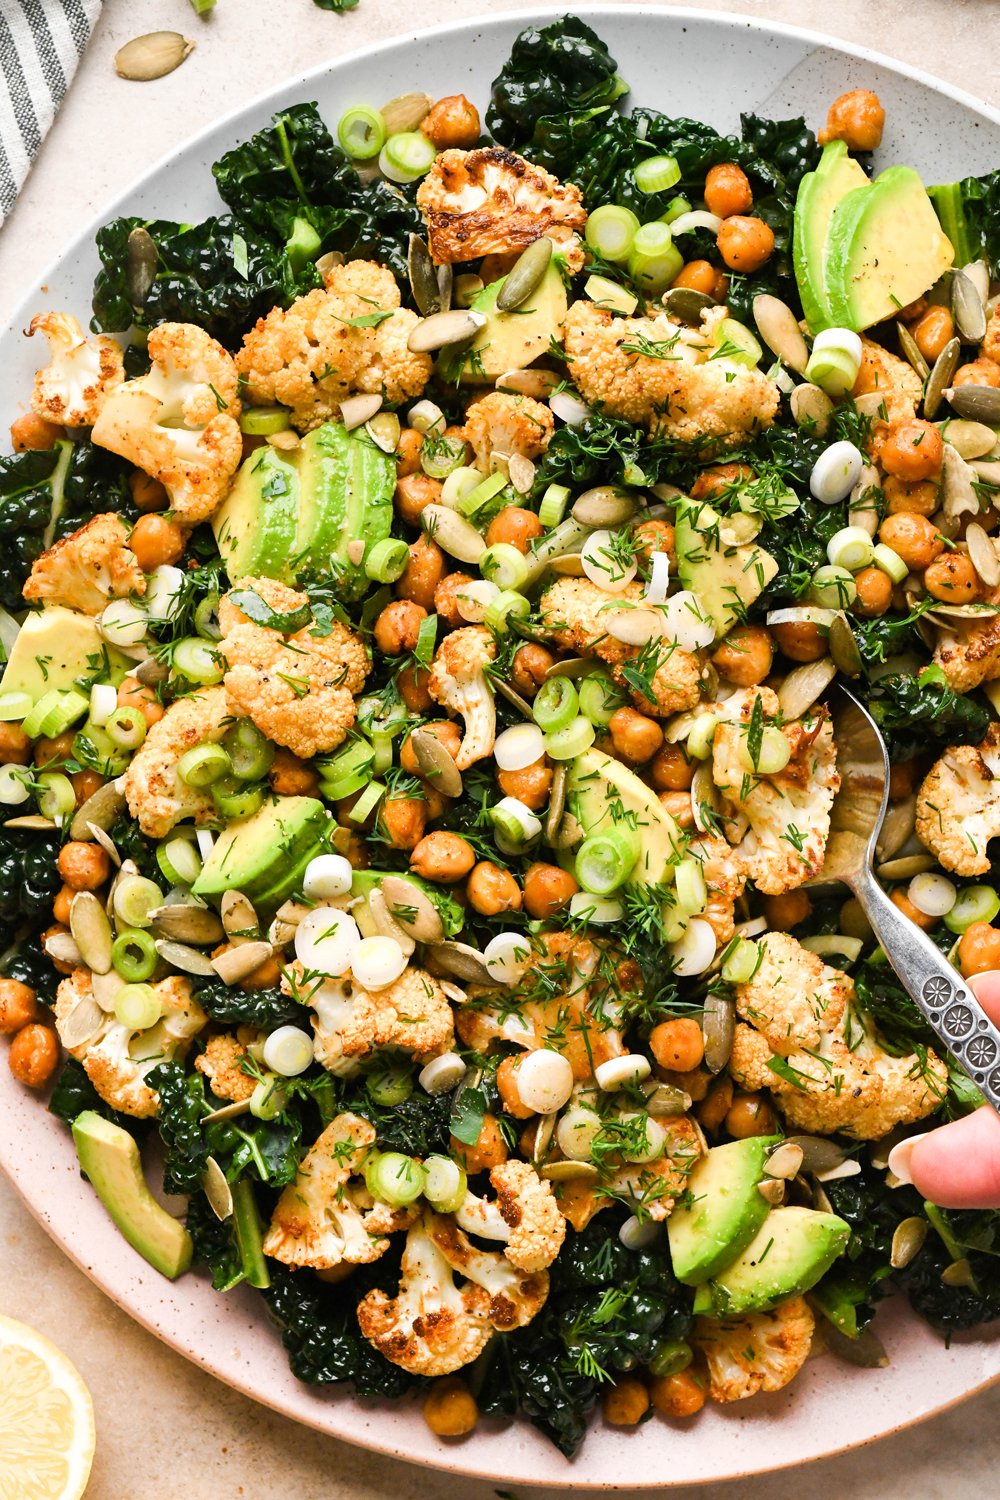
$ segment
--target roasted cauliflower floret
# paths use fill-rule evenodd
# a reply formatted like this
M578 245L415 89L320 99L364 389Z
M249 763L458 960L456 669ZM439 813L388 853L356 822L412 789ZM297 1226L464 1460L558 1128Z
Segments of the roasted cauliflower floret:
M125 792L130 812L148 838L164 838L179 821L190 819L202 824L213 821L216 815L215 806L208 789L195 788L181 780L177 770L178 761L186 751L204 743L218 743L232 723L223 687L209 687L174 702L159 721L150 727L145 740L131 761L125 774Z
M732 939L735 929L735 902L742 894L747 880L733 851L723 838L712 835L702 835L689 841L685 854L700 861L709 899L705 908L700 914L712 928L720 949Z
M487 668L496 656L496 644L490 632L483 626L470 626L452 631L437 648L429 676L428 691L435 701L463 718L465 733L455 763L462 772L492 753L496 730L496 714L492 689L487 677Z
M96 1045L116 1019L99 1005L93 993L91 970L84 968L77 968L57 986L54 1018L58 1035L63 1046L70 1055L82 1062L89 1048Z
M663 718L692 707L699 702L701 666L697 657L664 638L655 638L642 647L626 645L609 633L608 622L614 615L642 604L643 586L634 581L612 594L587 579L565 578L548 587L539 604L544 627L560 646L582 655L593 655L610 665L615 681L630 692L636 705L641 711Z
M23 589L24 598L29 602L64 606L92 616L99 614L111 599L145 594L146 578L128 546L128 531L118 515L106 513L95 516L81 528L59 540L35 561Z
M41 331L48 342L51 362L36 373L31 402L32 410L39 416L51 422L72 428L91 426L96 422L107 395L124 382L124 363L121 349L114 339L101 335L88 339L77 319L71 315L49 312L34 316L27 331L29 336Z
M343 1112L330 1123L302 1159L295 1180L284 1189L275 1208L263 1246L265 1254L288 1265L323 1270L342 1265L368 1264L380 1258L389 1247L388 1235L406 1227L413 1217L412 1211L374 1202L360 1177L367 1156L375 1144L376 1131L369 1122L353 1114Z
M571 305L563 328L569 376L584 400L610 416L623 418L655 433L685 443L698 443L700 454L738 444L773 422L778 406L778 388L760 371L719 356L707 338L670 320L667 316L620 318L588 301Z
M335 619L328 634L317 635L310 624L288 635L244 619L242 623L230 600L220 611L220 626L226 632L218 647L228 666L223 683L230 713L249 717L263 734L305 760L341 745L356 720L355 695L363 687L368 671L368 657L361 639ZM308 604L308 596L266 579L242 579L236 588L253 591L283 613Z
M223 1033L210 1037L203 1052L195 1058L194 1067L208 1079L212 1092L217 1098L233 1102L244 1102L250 1099L255 1090L257 1079L244 1065L250 1062L251 1054L248 1041L230 1033Z
M791 1128L807 1132L826 1133L842 1132L859 1139L879 1140L897 1125L913 1123L933 1113L945 1095L948 1070L931 1048L923 1055L892 1056L883 1049L872 1027L855 1006L853 981L828 966L786 934L769 933L760 939L761 963L752 981L735 986L736 1009L753 1024L737 1024L729 1068L736 1083L747 1090L770 1089Z
M420 395L432 373L431 357L408 350L407 340L418 320L414 312L401 308L399 290L391 271L373 262L355 260L328 270L324 289L316 289L295 300L288 309L274 308L247 334L235 360L250 402L256 405L281 404L291 408L293 424L303 433L339 415L340 403L357 393L382 394L391 405ZM359 320L376 319L380 313L388 314L374 326Z
M454 1042L453 1011L440 982L420 967L409 966L394 983L381 990L370 991L353 982L350 976L338 981L329 980L315 987L299 983L299 990L315 1013L313 1023L317 1060L331 1072L342 1073L344 1062L361 1060L382 1049L398 1050L423 1061L450 1049ZM297 964L292 964L290 978L295 983Z
M946 870L964 876L984 875L992 868L988 848L990 840L1000 834L1000 725L993 723L979 746L963 745L949 748L934 765L921 785L917 799L916 834Z
M587 215L578 186L561 183L548 172L505 148L493 146L466 151L454 149L441 153L419 187L416 201L427 222L431 255L437 264L462 262L490 255L522 250L545 234L566 254L568 268L574 272L582 268L582 253L577 236L585 227Z
M708 1368L710 1398L718 1402L727 1403L748 1398L761 1391L774 1392L786 1386L801 1369L810 1352L815 1323L812 1313L802 1297L795 1297L780 1303L769 1311L722 1319L697 1318L692 1343L705 1357Z
M565 1222L548 1182L540 1178L527 1162L511 1160L491 1169L489 1177L497 1198L494 1203L468 1192L464 1202L454 1216L459 1227L474 1235L504 1243L504 1256L512 1265L529 1272L541 1271L551 1265L559 1253L565 1237Z
M487 472L493 454L518 455L531 459L539 458L546 450L554 429L554 418L548 407L530 397L499 392L492 392L471 403L467 410L464 427L465 440L472 446L478 467Z

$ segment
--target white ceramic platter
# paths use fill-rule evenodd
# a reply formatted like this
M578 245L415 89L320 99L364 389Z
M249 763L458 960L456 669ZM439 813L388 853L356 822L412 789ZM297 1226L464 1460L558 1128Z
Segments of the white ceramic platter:
M900 1304L883 1307L877 1322L892 1360L889 1369L862 1372L824 1358L812 1361L787 1392L708 1411L689 1427L656 1419L635 1433L606 1428L598 1421L575 1462L568 1461L528 1424L487 1424L463 1445L445 1445L428 1432L417 1406L357 1401L347 1392L314 1390L296 1382L257 1296L239 1291L223 1297L197 1276L171 1284L149 1268L120 1237L77 1168L69 1133L0 1068L0 1162L38 1219L69 1257L135 1319L221 1380L304 1423L356 1444L419 1463L514 1484L604 1489L674 1485L740 1476L799 1464L867 1442L931 1415L1000 1379L1000 1330L981 1339L957 1338L948 1349ZM989 171L1000 165L1000 114L945 85L878 57L802 32L737 17L676 9L585 7L580 11L609 43L637 103L704 120L723 131L738 130L741 109L779 117L801 114L818 126L833 98L851 87L874 87L887 109L887 131L876 165L908 162L929 182ZM218 210L209 166L223 151L267 123L274 109L314 99L330 125L350 104L380 103L416 87L436 96L464 91L484 109L491 82L529 16L524 12L404 37L319 69L246 106L201 135L106 209L98 223L124 213L192 221ZM89 316L90 290L98 265L91 225L38 280L38 287L0 338L0 428L24 408L38 353L21 335L34 313L50 308Z

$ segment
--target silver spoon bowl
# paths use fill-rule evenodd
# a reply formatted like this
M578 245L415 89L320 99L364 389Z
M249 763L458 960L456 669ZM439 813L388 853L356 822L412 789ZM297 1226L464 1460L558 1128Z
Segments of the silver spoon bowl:
M860 702L839 683L831 688L828 700L832 715L841 785L831 812L831 830L824 865L816 884L846 884L859 903L894 971L946 1050L954 1057L993 1107L1000 1113L1000 1030L990 1021L967 984L926 934L895 906L875 878L873 860L887 810L890 767L886 746L875 723Z

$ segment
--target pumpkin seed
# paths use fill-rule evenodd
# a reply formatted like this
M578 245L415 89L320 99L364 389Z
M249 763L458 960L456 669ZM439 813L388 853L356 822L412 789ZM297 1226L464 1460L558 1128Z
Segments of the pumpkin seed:
M108 855L114 865L120 868L121 864L121 857L114 843L109 834L95 824L88 824L88 829L94 841L98 843Z
M599 1175L599 1170L595 1164L583 1161L561 1160L546 1164L541 1169L540 1175L550 1181L561 1182L577 1180L596 1180Z
M67 1050L72 1050L91 1043L106 1024L107 1012L97 1001L89 996L82 995L68 1012L60 1017L58 1026L59 1039Z
M347 398L339 404L344 428L349 431L361 426L371 419L382 408L383 398L380 394L360 394Z
M788 1180L797 1176L803 1166L804 1154L802 1147L793 1142L785 1141L771 1152L764 1165L764 1171L769 1178Z
M542 235L523 251L505 278L496 298L496 309L502 313L518 309L535 292L546 274L552 257L553 243L549 236Z
M86 966L98 974L106 974L112 969L112 946L113 936L110 922L101 901L91 892L80 891L72 899L70 910L70 931Z
M906 880L936 867L936 860L931 856L915 854L895 858L879 864L877 868L878 877L888 880Z
M852 398L858 412L874 421L884 421L882 414L885 402L885 397L882 390L876 390L862 393Z
M497 987L499 983L490 972L481 953L476 949L465 943L450 940L433 944L430 950L440 966L455 977L466 982Z
M932 421L948 393L961 353L961 344L958 338L953 337L948 342L933 364L925 386L923 402L924 417Z
M148 657L136 667L134 674L139 682L147 686L159 686L167 680L170 674L169 664L154 657Z
M157 935L197 947L207 947L219 943L225 937L225 929L217 914L209 908L192 902L160 905L149 913L151 926Z
M966 514L979 515L979 500L975 486L976 474L953 446L944 443L942 455L942 504L938 527L946 536L953 537L957 534L961 517Z
M529 368L511 370L499 377L495 387L500 391L511 392L524 395L541 400L547 400L561 383L560 377L551 370Z
M444 744L433 734L425 730L417 729L410 735L410 742L422 773L443 795L456 798L462 795L463 779L454 759Z
M950 1287L963 1287L971 1289L976 1288L976 1281L970 1264L966 1256L954 1261L941 1272L941 1282Z
M556 1115L550 1115L538 1117L532 1149L532 1160L536 1167L543 1161L554 1134L556 1123Z
M257 935L259 931L257 915L252 904L245 894L232 888L223 894L220 904L221 927L228 938L245 938Z
M664 293L661 299L662 304L670 316L694 325L700 324L703 312L717 305L711 296L693 289L680 287L671 289Z
M661 1083L657 1083L649 1088L646 1094L646 1108L651 1115L665 1117L677 1116L686 1113L691 1107L691 1097L684 1091L672 1085Z
M463 273L454 279L453 288L453 298L456 306L463 308L469 308L484 288L484 282L480 276L470 273Z
M993 426L1000 425L1000 390L993 387L966 384L956 387L948 387L943 393L959 416Z
M785 1183L781 1178L771 1177L757 1183L757 1191L772 1206L779 1205L783 1202L785 1195Z
M988 587L994 588L1000 585L1000 559L991 540L985 530L978 523L969 523L966 529L965 539L969 556L978 575Z
M582 678L590 674L594 669L594 662L592 658L584 657L567 657L557 662L545 672L546 680L553 677L566 677L574 680Z
M823 1212L830 1213L835 1213L832 1202L822 1186L817 1183L814 1187L812 1197L813 1207Z
M401 132L411 132L416 130L429 112L434 101L428 94L420 92L411 92L395 97L380 109L387 136Z
M387 900L379 888L375 888L368 895L368 907L379 934L393 939L408 957L414 952L416 944L413 936L398 923L390 911Z
M939 424L939 429L945 442L954 447L965 461L983 457L991 451L996 442L996 434L992 428L982 423L960 418L955 418Z
M37 814L29 814L15 817L4 820L4 826L10 828L38 831L53 831L59 826L53 820Z
M735 1030L735 1006L731 1000L710 991L705 1000L701 1023L704 1040L704 1063L713 1074L721 1072L728 1064Z
M93 997L103 1011L109 1013L113 1011L119 993L125 982L113 969L104 974L93 973L91 979Z
M551 784L549 800L544 829L546 841L550 843L553 837L557 836L565 810L567 774L565 763L556 761L553 770L553 779Z
M461 343L473 337L487 321L483 315L473 310L454 309L430 315L414 325L408 338L407 347L412 352L433 353L449 345Z
M116 52L114 60L118 76L130 81L152 81L167 75L181 65L194 48L195 43L176 31L156 31L133 38Z
M493 683L494 688L498 691L527 719L533 721L533 716L531 706L516 690L502 680L496 679Z
M217 978L217 972L211 960L203 953L186 945L167 939L160 939L155 942L156 951L165 963L182 972L201 977Z
M556 850L572 849L581 842L584 836L584 831L581 825L574 815L565 812L558 826L548 841L551 847Z
M880 490L880 480L878 472L871 464L865 464L849 498L849 509L848 520L849 524L859 526L874 538L878 527L878 508L870 492Z
M437 267L437 278L443 312L451 308L454 279L453 267L449 264L443 264Z
M124 792L117 781L106 783L91 795L76 811L70 824L70 836L72 840L87 841L93 840L92 825L108 831L126 809L126 800Z
M790 307L780 299L769 294L760 294L754 298L752 308L757 329L764 341L773 353L784 365L800 374L804 374L809 357L809 350L794 313Z
M314 263L317 271L325 281L331 270L344 264L345 258L342 252L334 251L329 251L320 256Z
M837 666L829 656L793 669L786 677L778 690L779 707L784 719L788 721L801 719L805 712L817 702L836 675Z
M829 634L829 646L830 656L837 669L849 678L855 678L861 675L863 667L862 659L855 635L844 615L839 612L831 623Z
M802 1161L800 1170L810 1172L824 1171L836 1166L845 1160L845 1152L833 1142L825 1138L806 1135L797 1135L788 1138L786 1144L792 1144L802 1151Z
M901 1221L895 1229L892 1240L890 1262L893 1269L903 1269L916 1257L925 1242L929 1227L928 1221L921 1216L911 1216Z
M529 495L535 480L536 466L532 461L523 455L514 454L509 458L508 471L510 482L515 490L520 495Z
M879 862L887 861L897 854L914 834L916 814L916 799L915 795L889 805L876 846L876 855Z
M571 509L571 516L583 525L595 528L605 528L619 526L632 519L639 508L639 502L634 495L613 485L600 485L585 491L577 498Z
M238 1102L231 1102L201 1117L200 1123L204 1125L212 1122L236 1117L249 1112L249 1100Z
M861 1173L861 1165L856 1159L848 1158L837 1166L828 1169L817 1171L814 1174L818 1181L825 1182L838 1180L855 1176Z
M376 415L365 422L365 430L372 442L384 453L393 455L398 447L401 430L400 419L395 412L379 411Z
M952 314L957 332L963 343L978 344L984 339L986 331L986 317L983 299L972 279L964 270L952 270L950 291Z
M936 603L933 609L927 611L927 616L948 625L953 621L983 621L996 615L998 611L996 607L987 605L960 605Z
M330 835L330 843L334 852L348 855L351 843L351 830L345 827L337 826Z
M930 369L913 336L904 323L897 322L897 332L900 346L905 357L922 381L926 381L930 373Z
M126 294L134 311L139 312L143 308L154 283L158 261L158 254L155 242L147 229L140 226L133 229L128 236L126 249L125 280Z
M979 259L965 265L961 269L965 276L969 279L985 308L986 304L989 299L990 279L990 271L985 261Z
M366 549L366 543L360 539L354 539L347 543L346 551L347 559L353 566L360 566L363 561Z
M460 561L472 564L478 562L486 548L485 539L470 522L445 505L429 504L421 514L421 525L426 535L432 538L446 553Z
M970 464L978 478L986 484L1000 487L1000 462L980 460L975 460ZM992 500L995 507L998 502L995 495Z
M856 1337L849 1337L833 1324L825 1320L823 1327L823 1338L830 1352L847 1364L868 1369L887 1367L890 1362L882 1342L870 1327L866 1328Z
M798 427L811 429L817 437L822 438L826 436L834 409L832 399L816 385L805 383L796 386L790 397L790 407L793 418Z
M273 955L273 949L268 942L261 940L240 943L225 950L211 960L212 969L228 986L239 983Z
M232 1191L224 1172L215 1158L209 1155L206 1163L206 1167L201 1180L202 1187L210 1206L218 1219L224 1221L232 1216L234 1207Z
M425 240L419 235L410 233L408 243L407 266L411 292L418 311L425 317L434 315L444 310L436 270Z
M567 553L553 558L549 564L549 568L555 575L565 577L584 577L584 570L581 554Z
M428 894L415 882L403 876L386 875L379 884L392 918L418 942L434 945L442 943L445 933L444 925L436 906Z
M83 960L77 942L70 932L62 931L51 933L44 939L43 948L46 954L55 961L78 967L83 966Z

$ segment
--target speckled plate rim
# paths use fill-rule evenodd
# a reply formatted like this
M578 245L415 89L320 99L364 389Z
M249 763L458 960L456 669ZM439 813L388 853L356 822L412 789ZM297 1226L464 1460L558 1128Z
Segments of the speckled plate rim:
M913 1425L1000 1381L1000 1326L978 1339L958 1338L946 1349L895 1300L880 1312L879 1329L895 1362L889 1370L863 1371L814 1359L787 1392L708 1412L688 1428L656 1421L632 1433L595 1424L577 1458L570 1462L527 1424L484 1423L473 1439L456 1447L433 1438L413 1401L389 1405L304 1386L291 1376L277 1336L261 1313L259 1299L242 1288L224 1298L198 1275L167 1283L130 1250L79 1173L68 1132L0 1068L0 1165L40 1224L73 1262L134 1320L215 1377L261 1403L331 1436L412 1463L509 1484L590 1490L669 1487L745 1477L842 1453ZM337 92L341 106L364 94L365 73L401 83L401 58L420 57L420 79L433 94L470 86L479 101L517 31L532 20L553 18L571 7L602 31L618 53L642 43L635 65L624 64L637 100L732 128L734 106L817 114L810 81L836 60L840 87L875 82L883 93L920 101L931 117L944 105L957 153L951 174L985 171L1000 159L1000 112L928 74L819 33L751 17L683 8L566 6L537 13L502 13L480 22L459 22L387 40L305 74L238 106L140 178L100 214L45 272L0 339L0 409L13 416L36 364L18 334L36 310L61 305L82 315L81 277L94 274L93 230L117 212L156 207L163 180L191 172L183 197L193 216L213 209L204 178L220 135L227 145L292 99ZM659 101L641 82L659 34L672 64L687 47L747 39L761 88L747 95L740 56L728 97L722 95L726 72L714 57L709 82L663 74L674 98ZM478 67L460 54L469 46ZM160 201L160 213L181 212Z

